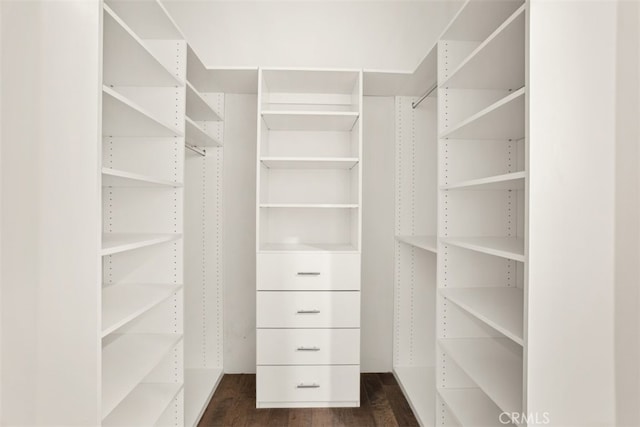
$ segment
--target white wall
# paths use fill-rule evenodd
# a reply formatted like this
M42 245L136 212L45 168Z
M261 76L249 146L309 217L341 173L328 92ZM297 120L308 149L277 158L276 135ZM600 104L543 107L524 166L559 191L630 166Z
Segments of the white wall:
M631 427L640 425L640 264L640 168L640 151L639 147L640 133L640 55L640 3L633 1L621 1L618 5L617 22L618 23L616 117L616 265L615 310L616 316L616 394L617 414L616 424L620 426Z
M2 276L0 280L2 288L2 425L95 425L99 423L100 373L99 305L100 277L99 237L101 228L100 220L99 141L101 72L100 25L101 11L99 2L68 1L62 2L37 1L25 2L2 2L2 107L1 181L2 185Z
M553 426L615 426L614 346L615 152L616 122L616 3L603 1L587 2L530 1L529 5L530 31L529 105L530 121L530 183L528 315L528 347L527 376L528 412L547 412Z
M162 0L188 39L206 66L318 67L391 69L412 71L424 56L459 5L451 0L413 1L204 1L193 0Z

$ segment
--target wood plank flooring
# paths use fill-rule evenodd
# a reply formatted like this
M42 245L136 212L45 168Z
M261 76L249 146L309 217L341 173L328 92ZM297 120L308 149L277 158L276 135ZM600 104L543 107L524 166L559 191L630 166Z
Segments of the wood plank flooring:
M419 425L408 403L392 373L370 373L361 375L361 408L313 408L291 409L255 409L255 375L248 374L234 375L225 374L200 422L199 427L225 426L246 426L301 427L332 426L367 427L371 426L392 427L413 427Z

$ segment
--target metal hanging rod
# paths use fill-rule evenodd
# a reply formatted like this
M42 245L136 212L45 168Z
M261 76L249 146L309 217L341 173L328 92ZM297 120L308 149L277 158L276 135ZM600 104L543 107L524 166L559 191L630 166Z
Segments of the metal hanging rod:
M433 86L423 95L422 95L418 101L414 102L412 102L412 108L414 109L418 106L419 106L422 101L427 97L437 88L438 84L436 81Z
M206 149L201 149L198 147L193 146L188 144L185 144L185 148L186 148L202 156L206 156Z

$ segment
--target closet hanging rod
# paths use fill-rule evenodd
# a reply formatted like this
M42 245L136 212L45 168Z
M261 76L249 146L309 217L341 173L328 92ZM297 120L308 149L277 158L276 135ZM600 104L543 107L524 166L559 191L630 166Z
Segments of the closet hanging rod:
M420 98L417 102L412 102L412 108L414 109L427 97L437 88L438 84L436 81L431 88L423 95Z
M185 144L185 148L186 148L202 156L206 156L206 149L201 149L197 147L187 144Z

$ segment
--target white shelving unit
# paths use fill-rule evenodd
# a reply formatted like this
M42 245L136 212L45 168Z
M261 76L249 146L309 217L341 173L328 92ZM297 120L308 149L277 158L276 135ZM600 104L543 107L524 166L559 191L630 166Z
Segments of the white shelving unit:
M434 236L397 236L396 239L400 242L402 242L417 248L419 248L430 252L437 253L437 238Z
M316 299L324 307L316 312L359 313L362 183L362 72L345 70L308 70L260 69L258 89L257 186L256 210L257 232L257 334L270 333L287 342L303 333L311 345L321 346L336 339L345 328L359 337L359 317L320 315L311 320L316 333L308 330L309 324L299 317L272 322L277 316L272 307L276 302L286 310L300 311L307 300ZM283 358L264 347L259 338L257 348L257 407L354 407L360 404L359 381L359 340L351 340L336 358L328 358L323 351L313 364L303 363L299 350ZM300 387L309 377L320 383L308 388ZM310 276L321 278L313 282L303 281ZM318 333L327 339L319 342ZM276 324L285 326L275 329Z
M526 380L524 364L526 348L525 273L527 258L526 222L528 193L526 161L528 148L525 126L525 101L527 94L525 83L525 34L527 6L521 0L486 2L472 0L465 3L441 37L438 47L438 133L439 137L438 162L439 189L438 262L436 381L438 388L436 425L497 426L516 419L499 418L502 411L516 414L527 413L524 400Z
M184 298L185 302L184 333L184 357L185 361L184 384L184 426L191 427L196 426L208 405L223 375L223 268L222 254L223 248L223 153L225 97L219 87L219 75L211 72L204 66L194 50L188 45L187 50L186 126L186 143L204 149L187 151L185 162L185 275Z
M135 1L107 0L104 6L103 24L102 153L102 290L101 295L102 383L101 419L103 425L123 426L167 424L183 416L184 361L183 348L183 223L184 137L186 41L160 3L154 0Z

